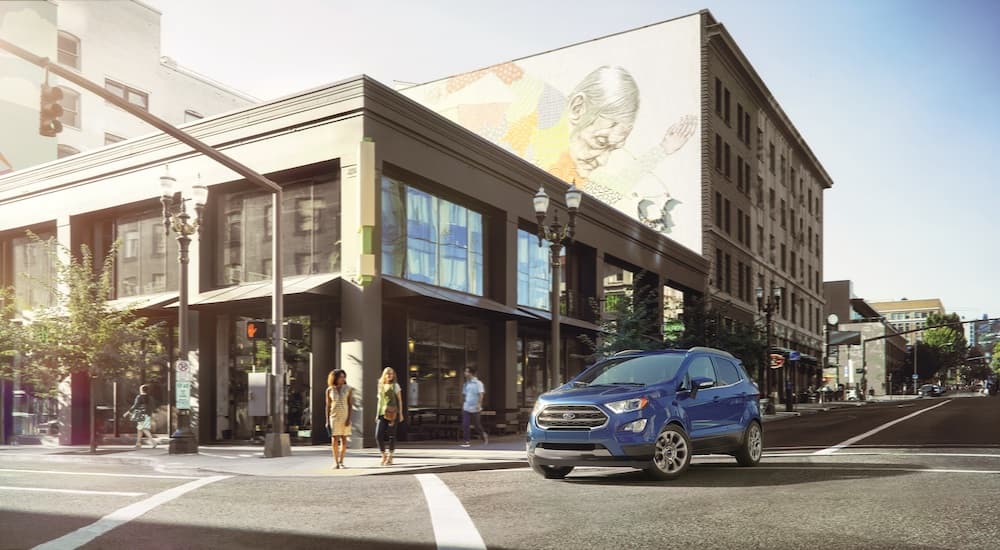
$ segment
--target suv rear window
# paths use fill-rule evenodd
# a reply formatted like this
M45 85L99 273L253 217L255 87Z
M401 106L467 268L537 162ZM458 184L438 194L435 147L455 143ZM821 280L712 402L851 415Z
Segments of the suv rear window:
M741 377L736 365L727 359L719 357L712 357L712 360L715 364L718 380L718 384L722 386L734 384L740 381Z
M616 358L595 365L580 375L576 382L591 385L637 384L648 385L661 383L671 380L676 376L685 355L668 353L647 356Z

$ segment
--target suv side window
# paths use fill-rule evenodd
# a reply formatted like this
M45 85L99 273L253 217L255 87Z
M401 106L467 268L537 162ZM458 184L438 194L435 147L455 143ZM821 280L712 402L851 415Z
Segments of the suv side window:
M685 382L685 387L691 389L691 379L699 377L708 378L714 381L717 380L711 359L707 356L702 355L694 357L689 365Z
M718 385L723 386L734 384L740 381L741 377L736 365L727 359L719 357L712 357L712 361L714 362L718 376Z

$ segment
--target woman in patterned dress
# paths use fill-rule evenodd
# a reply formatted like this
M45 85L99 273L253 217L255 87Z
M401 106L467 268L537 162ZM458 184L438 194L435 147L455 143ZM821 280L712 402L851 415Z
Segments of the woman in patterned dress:
M335 463L332 468L337 469L345 468L343 463L346 451L347 441L352 432L351 417L353 406L353 389L346 382L346 372L340 368L330 372L327 379L328 387L326 393L326 405L327 427L331 436L332 453Z

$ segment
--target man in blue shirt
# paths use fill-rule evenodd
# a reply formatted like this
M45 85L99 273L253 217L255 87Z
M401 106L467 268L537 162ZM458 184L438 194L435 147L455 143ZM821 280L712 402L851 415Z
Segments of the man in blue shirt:
M482 383L476 376L476 369L473 367L466 367L464 373L466 380L462 390L464 400L463 405L463 422L464 442L461 447L470 447L470 425L471 421L475 422L476 427L482 435L484 445L488 443L488 436L482 426L480 414L482 410L482 406L484 399L484 387Z

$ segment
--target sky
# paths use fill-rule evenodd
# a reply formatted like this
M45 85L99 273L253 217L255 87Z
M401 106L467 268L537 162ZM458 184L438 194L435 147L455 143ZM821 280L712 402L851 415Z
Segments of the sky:
M707 9L724 24L834 181L824 197L824 280L852 279L855 296L871 301L940 298L947 310L971 320L985 313L1000 318L1000 71L1000 1L844 0L819 2L807 0L709 1L469 0L281 0L143 0L162 11L162 52L181 64L264 100L364 74L386 83L428 81Z

